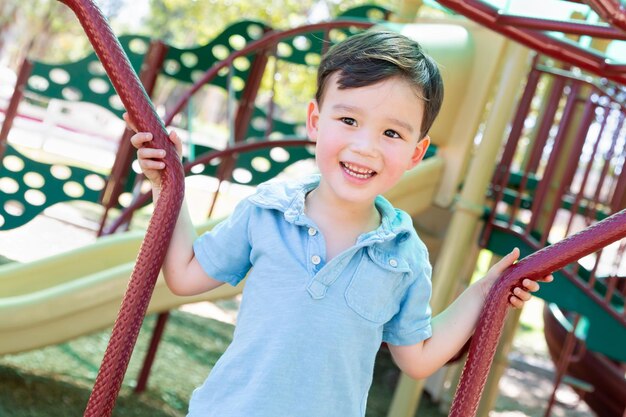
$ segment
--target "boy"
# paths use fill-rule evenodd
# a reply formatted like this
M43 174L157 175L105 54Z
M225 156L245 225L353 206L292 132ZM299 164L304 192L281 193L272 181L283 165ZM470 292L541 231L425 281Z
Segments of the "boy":
M249 271L233 341L202 386L195 390L190 402L189 416L250 417L363 417L372 375L375 356L382 341L387 342L395 362L408 375L421 379L433 373L460 349L472 333L487 292L499 274L519 257L517 249L505 257L488 272L487 276L467 289L447 310L430 320L431 269L425 245L420 241L407 214L392 207L381 195L395 185L405 171L414 167L421 161L430 143L427 134L441 106L444 88L435 62L423 53L417 43L397 33L368 31L352 37L330 49L318 69L318 92L307 108L307 134L316 144L316 161L321 175L296 182L274 182L261 185L255 194L238 205L231 216L212 231L197 239L184 204L162 269L168 286L177 295L190 295L208 291L226 282L235 286ZM152 182L154 200L158 199L164 150L141 147L152 138L149 133L138 133L132 137L144 175ZM515 288L509 302L519 308L540 285L525 279L523 288ZM180 139L173 133L169 136L180 154Z

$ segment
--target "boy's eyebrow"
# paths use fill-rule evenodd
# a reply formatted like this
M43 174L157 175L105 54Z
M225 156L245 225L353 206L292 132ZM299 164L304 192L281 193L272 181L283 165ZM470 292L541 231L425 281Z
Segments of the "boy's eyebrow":
M345 111L350 112L361 113L360 109L357 107L344 104L336 104L332 106L332 110L339 111ZM414 132L413 126L408 123L401 120L393 117L387 118L390 122L399 126L405 129L410 133Z

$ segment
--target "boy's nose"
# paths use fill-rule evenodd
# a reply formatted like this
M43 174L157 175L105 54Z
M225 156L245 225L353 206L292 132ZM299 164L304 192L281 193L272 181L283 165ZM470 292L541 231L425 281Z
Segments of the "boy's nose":
M371 157L376 155L378 151L378 147L379 143L377 135L372 134L363 132L365 133L356 136L352 142L352 146L351 147L354 152L364 156Z

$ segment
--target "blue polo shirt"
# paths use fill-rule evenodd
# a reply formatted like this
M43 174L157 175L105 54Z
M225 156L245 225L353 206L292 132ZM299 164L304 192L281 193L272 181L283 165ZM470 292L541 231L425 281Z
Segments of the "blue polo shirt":
M377 197L375 204L381 215L381 224L376 230L360 235L355 245L327 262L324 239L315 224L304 212L305 195L319 185L319 176L298 182L272 182L261 185L255 194L240 203L229 218L194 242L195 256L209 276L235 286L250 272L245 286L233 340L204 383L194 391L190 401L189 417L364 417L367 397L372 380L375 357L382 341L397 345L415 344L431 336L430 318L431 270L425 246L418 237L407 214L395 208L383 197Z

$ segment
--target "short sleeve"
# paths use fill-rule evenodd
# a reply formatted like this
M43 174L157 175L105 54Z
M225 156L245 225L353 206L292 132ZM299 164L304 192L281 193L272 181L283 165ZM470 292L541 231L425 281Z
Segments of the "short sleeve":
M195 256L203 269L209 276L217 280L236 286L246 275L251 267L250 257L251 249L249 234L250 217L255 207L246 199L238 204L231 215L212 229L196 239L193 246Z
M429 263L426 262L417 274L413 283L408 287L402 300L399 312L388 322L384 325L383 332L383 341L395 345L410 345L418 343L432 336L431 321L431 313L430 300L432 291L431 278L432 269Z

